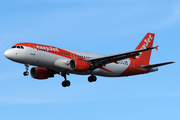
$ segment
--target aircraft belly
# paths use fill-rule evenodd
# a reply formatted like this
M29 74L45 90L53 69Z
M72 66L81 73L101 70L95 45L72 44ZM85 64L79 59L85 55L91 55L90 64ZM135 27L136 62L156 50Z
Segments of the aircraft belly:
M92 74L101 76L112 77L116 77L120 75L122 73L129 67L130 61L128 58L126 61L119 61L118 64L114 63L107 64L106 67L100 68L98 68L94 70L91 72L90 70L82 72L74 71L71 70L66 68L67 69L60 67L56 67L58 66L51 68L52 69L59 72L65 72L75 74L84 75L88 75L92 73Z
M130 64L130 60L128 59L124 60L126 61L122 60L124 61L118 61L118 64L114 63L107 64L106 67L100 68L100 71L96 73L96 75L110 77L116 77L120 75L122 73L128 68Z

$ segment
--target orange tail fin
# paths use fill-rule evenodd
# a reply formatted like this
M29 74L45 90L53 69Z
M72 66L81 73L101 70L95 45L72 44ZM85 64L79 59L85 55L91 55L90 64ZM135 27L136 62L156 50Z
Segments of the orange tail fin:
M151 33L147 33L146 35L140 43L135 50L149 48L147 47L152 47L153 45L155 34ZM142 51L138 57L137 55L135 61L138 61L136 62L141 63L145 65L149 65L149 63L151 55L151 50L143 52Z

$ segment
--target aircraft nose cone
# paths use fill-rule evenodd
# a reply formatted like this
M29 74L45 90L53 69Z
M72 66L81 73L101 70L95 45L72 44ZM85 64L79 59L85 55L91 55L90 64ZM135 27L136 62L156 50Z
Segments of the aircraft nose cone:
M11 55L9 50L6 50L4 53L4 54L6 58L10 58Z

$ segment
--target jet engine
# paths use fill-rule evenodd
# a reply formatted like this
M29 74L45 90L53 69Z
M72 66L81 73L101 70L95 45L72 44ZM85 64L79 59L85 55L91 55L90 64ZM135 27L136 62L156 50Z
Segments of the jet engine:
M54 74L49 71L48 69L44 68L37 67L33 67L32 69L31 67L30 73L33 78L38 79L48 79L50 77L54 77Z
M70 66L69 66L71 70L78 71L88 71L90 67L89 62L81 60L76 60L73 59L69 62Z

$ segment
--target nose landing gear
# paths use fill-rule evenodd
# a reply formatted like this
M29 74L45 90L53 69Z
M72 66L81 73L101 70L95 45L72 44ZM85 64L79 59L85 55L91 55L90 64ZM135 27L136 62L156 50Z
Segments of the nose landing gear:
M28 70L30 65L31 64L25 64L26 70L23 74L24 76L28 76L29 74Z

